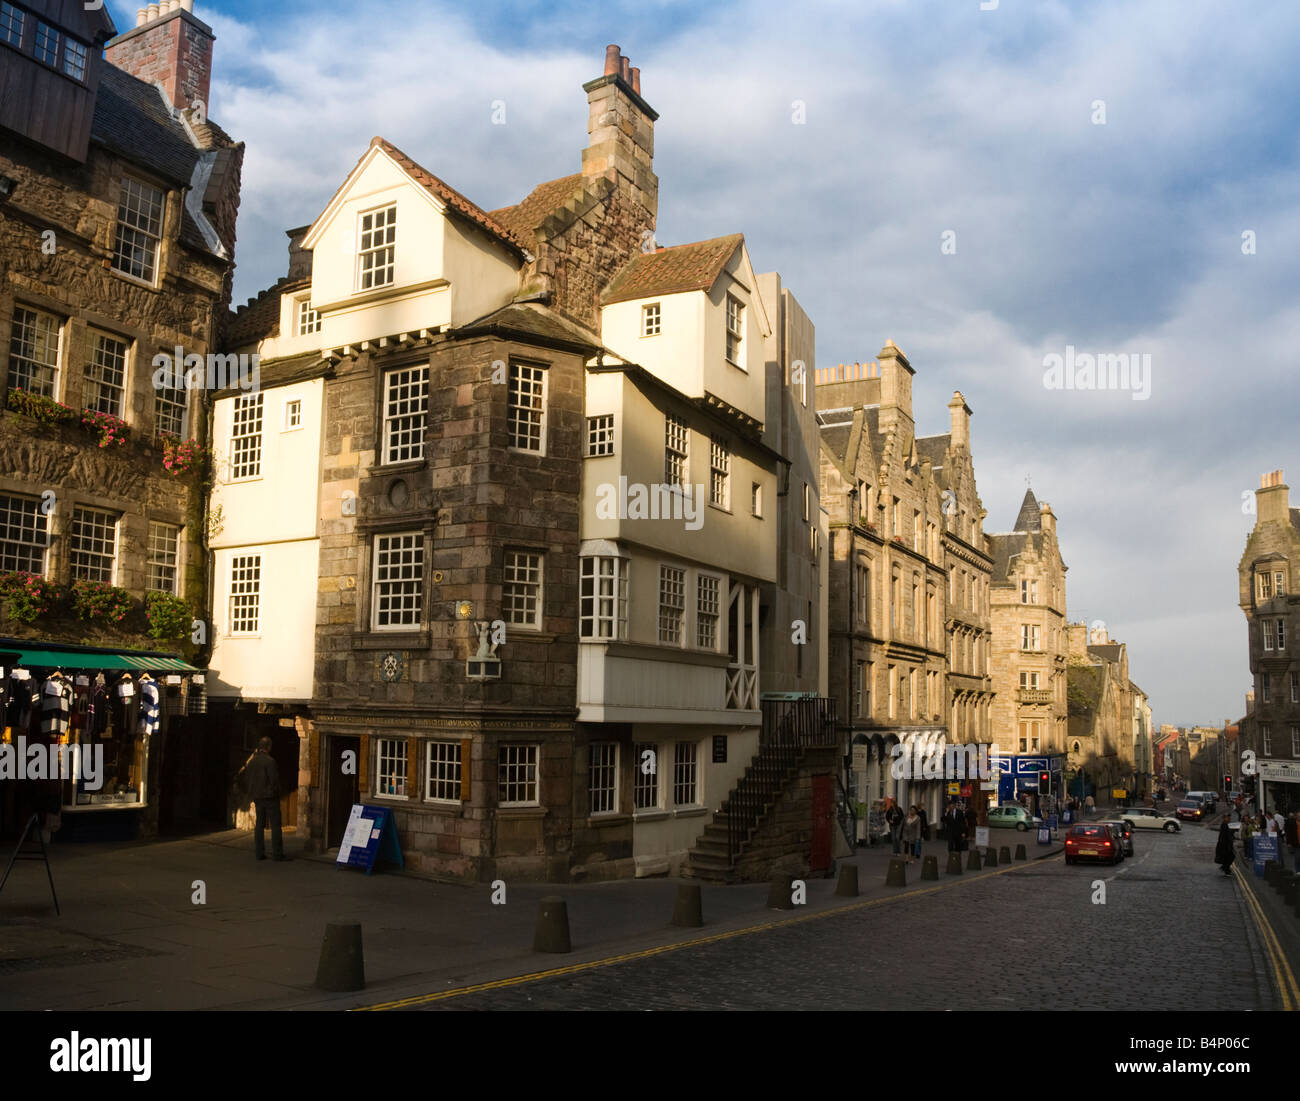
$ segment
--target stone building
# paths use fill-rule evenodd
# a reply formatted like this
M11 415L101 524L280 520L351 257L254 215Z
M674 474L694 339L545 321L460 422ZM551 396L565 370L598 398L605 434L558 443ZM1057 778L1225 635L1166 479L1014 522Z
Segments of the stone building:
M1296 660L1297 634L1300 629L1300 597L1291 564L1300 560L1300 509L1289 506L1289 489L1280 470L1263 475L1256 496L1256 520L1239 563L1239 602L1247 621L1249 663L1253 682L1254 709L1242 726L1249 729L1248 744L1256 753L1257 804L1263 809L1300 810L1300 661Z
M1070 790L1074 793L1079 785L1102 801L1110 801L1112 788L1130 789L1136 781L1134 770L1135 734L1135 687L1129 677L1127 645L1113 641L1102 624L1068 624L1069 656L1067 675L1068 728L1068 767L1076 777L1083 772L1083 784L1071 783Z
M192 380L203 387L217 321L228 302L243 149L206 116L213 32L182 6L118 35L106 9L44 0L25 0L0 11L0 385L7 396L0 417L0 568L8 575L39 575L70 591L44 614L25 624L9 598L0 632L47 652L66 642L94 643L96 650L59 651L64 670L76 674L79 709L100 672L113 685L140 650L181 652L200 663L206 602L202 455L185 456L180 445L206 437L206 407L202 391L158 370L160 363L203 364ZM109 832L152 832L161 819L186 817L200 785L190 784L184 738L168 738L172 720L197 707L189 681L164 688L162 735L135 741L135 732L119 730L109 752L119 760L117 790L70 800L69 830L112 812L137 812ZM159 762L170 749L171 789L160 785ZM168 612L146 619L145 598ZM180 661L151 668L197 671ZM190 45L179 53L168 46L180 36ZM140 656L137 672L162 658Z
M831 697L837 701L845 753L856 751L860 766L853 777L858 802L869 814L886 796L923 804L936 820L945 800L947 778L924 775L920 762L944 758L947 745L988 744L993 690L989 670L989 587L992 565L981 524L985 515L976 491L969 437L970 410L959 392L949 403L950 432L941 436L917 437L912 408L912 366L893 342L888 340L877 362L821 369L817 373L823 503L829 515L829 566L828 671ZM862 820L859 834L879 826Z

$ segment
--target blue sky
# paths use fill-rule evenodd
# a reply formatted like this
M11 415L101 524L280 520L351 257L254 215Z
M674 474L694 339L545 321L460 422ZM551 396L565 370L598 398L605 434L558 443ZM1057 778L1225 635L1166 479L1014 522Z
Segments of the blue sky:
M311 222L377 132L487 209L518 201L538 182L576 171L586 136L584 81L600 74L605 44L616 42L641 70L643 95L659 113L654 166L660 180L659 242L669 244L743 231L757 270L779 270L817 326L818 365L871 358L892 337L915 366L915 414L921 434L947 431L947 399L959 388L974 411L972 442L988 531L1010 527L1028 478L1059 517L1071 619L1101 619L1129 649L1132 678L1150 694L1156 722L1215 723L1242 714L1249 676L1235 571L1252 520L1240 503L1264 471L1282 467L1300 487L1294 368L1300 223L1296 210L1300 7L1286 3L1223 4L1217 0L1003 0L986 12L977 0L786 4L580 4L307 3L199 2L195 13L216 29L211 117L246 144L235 300L242 302L285 270L285 228ZM1079 352L1151 355L1151 396L1044 389L1044 355ZM136 4L109 3L120 29L131 26ZM505 101L506 125L490 123L495 100ZM940 251L944 231L955 232L956 253ZM1243 254L1244 231L1255 233L1255 253Z

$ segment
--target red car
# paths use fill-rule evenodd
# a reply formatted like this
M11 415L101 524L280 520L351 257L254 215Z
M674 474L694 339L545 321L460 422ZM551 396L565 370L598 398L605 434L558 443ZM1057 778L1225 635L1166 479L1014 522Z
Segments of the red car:
M1065 863L1072 864L1082 861L1108 862L1114 865L1124 858L1115 835L1107 825L1099 823L1090 823L1073 826L1065 838Z
M1200 820L1205 816L1205 805L1198 799L1187 799L1180 801L1176 809L1177 818L1183 819Z

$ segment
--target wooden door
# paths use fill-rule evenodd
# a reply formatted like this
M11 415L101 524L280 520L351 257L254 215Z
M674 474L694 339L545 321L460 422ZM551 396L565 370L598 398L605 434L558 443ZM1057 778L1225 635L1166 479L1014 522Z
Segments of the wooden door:
M325 780L327 792L327 815L325 846L328 850L339 845L345 831L352 806L359 801L360 740L355 737L330 736L326 739L328 752L322 764L325 769ZM344 768L345 753L351 753L347 772Z

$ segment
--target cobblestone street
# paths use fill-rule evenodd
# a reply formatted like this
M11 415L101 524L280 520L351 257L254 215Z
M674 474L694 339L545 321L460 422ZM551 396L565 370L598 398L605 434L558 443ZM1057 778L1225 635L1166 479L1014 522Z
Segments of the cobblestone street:
M1033 1010L1146 1008L1156 1011L1180 1008L1175 993L1189 980L1188 959L1194 959L1197 986L1214 992L1214 1009L1260 1010L1280 1007L1236 880L1224 878L1212 863L1215 832L1194 826L1176 835L1138 834L1135 855L1119 866L1066 865L1060 856L943 890L576 973L437 1001L424 1008L444 1010L885 1009ZM1181 947L1174 954L1155 952L1154 939L1168 936ZM1096 880L1105 883L1105 904L1092 903ZM1167 967L1151 963L1165 956Z

